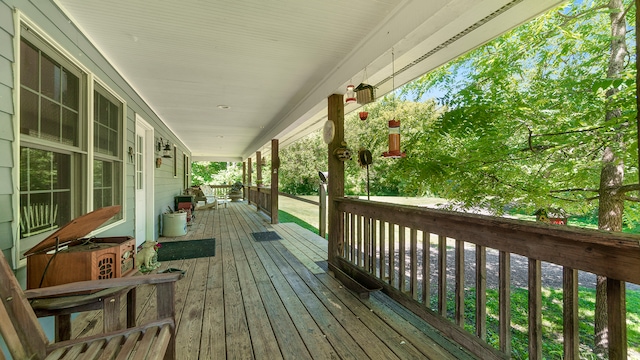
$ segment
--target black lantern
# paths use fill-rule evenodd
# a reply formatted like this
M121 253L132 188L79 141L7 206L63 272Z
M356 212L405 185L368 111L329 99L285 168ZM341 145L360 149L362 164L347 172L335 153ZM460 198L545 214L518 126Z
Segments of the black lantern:
M164 146L163 151L163 158L171 158L171 151L172 151L171 147L169 143L169 141L168 140Z

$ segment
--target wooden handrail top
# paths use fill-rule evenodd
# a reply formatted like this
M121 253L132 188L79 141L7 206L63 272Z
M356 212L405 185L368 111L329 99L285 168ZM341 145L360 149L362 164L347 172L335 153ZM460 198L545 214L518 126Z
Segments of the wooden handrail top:
M334 201L338 210L401 226L447 237L511 253L605 276L614 279L640 284L640 274L637 270L637 265L640 261L640 236L623 233L556 225L520 220L402 205L355 199L337 198Z
M158 284L174 282L183 277L183 273L167 273L163 274L154 274L108 279L98 280L82 281L42 288L26 290L24 292L25 296L29 299L69 294L92 290L100 290L109 288L133 286L147 284Z
M520 232L550 236L569 239L573 241L632 249L640 249L640 236L621 232L612 232L595 229L588 229L569 226L561 226L538 222L476 214L466 213L422 207L348 198L338 198L333 200L339 204L339 210L347 212L354 212L358 214L398 224L402 223L413 222L415 214L423 220L414 228L427 230L441 227L441 224L429 223L424 223L424 218L435 221L450 223L464 223L511 230L515 233ZM399 221L404 216L405 220Z

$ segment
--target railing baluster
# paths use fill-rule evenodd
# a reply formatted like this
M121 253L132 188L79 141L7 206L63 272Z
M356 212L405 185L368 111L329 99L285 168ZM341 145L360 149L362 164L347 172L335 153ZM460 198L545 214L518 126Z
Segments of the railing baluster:
M417 299L417 271L418 267L417 254L417 229L412 228L410 232L410 280L409 278L410 284L410 288L411 294L413 299Z
M447 256L446 245L446 237L442 235L438 235L438 311L440 315L446 317L447 306L447 302L446 275L446 265L447 261L446 256Z
M563 323L564 359L579 359L579 323L578 312L579 308L578 299L578 270L563 266Z
M529 335L528 333L529 342L528 346L529 352L529 360L542 359L542 313L541 305L542 301L541 290L541 261L535 259L529 258L528 263L528 325Z
M464 282L465 278L464 271L464 241L456 239L455 258L455 322L458 326L463 327L464 325Z
M362 248L362 216L358 215L356 215L356 246L357 250L356 255L356 265L360 266L361 264L363 251Z
M370 227L371 219L368 217L363 217L363 245L364 243L363 250L364 251L363 266L366 271L370 271L371 267L371 238Z
M356 219L356 215L352 212L350 215L350 232L349 234L351 246L350 253L350 258L351 262L355 262L357 257L356 253L357 249L357 245L355 241L356 232L357 226Z
M406 292L406 249L405 238L406 228L403 226L399 226L399 270L398 275L399 285L398 287L401 292Z
M625 283L616 279L607 278L607 304L608 320L609 342L609 359L614 360L627 359L627 336L626 313L626 294Z
M499 336L500 350L509 356L511 355L511 344L510 321L511 317L510 298L510 253L500 251L499 254Z
M376 266L378 255L378 242L376 238L377 235L376 230L376 219L369 219L369 223L371 224L371 231L369 235L370 240L369 241L369 248L371 249L369 253L369 272L374 275L377 275Z
M389 278L388 280L389 284L393 286L395 281L395 228L395 224L389 222L389 232L388 230L389 238L389 267Z
M422 278L423 276L422 285L422 297L423 303L426 307L430 308L430 233L426 231L423 231L422 244L423 251L422 256Z
M385 229L385 222L381 221L380 222L379 232L380 262L379 266L380 270L380 274L379 278L384 281L386 276L386 254Z
M475 246L476 266L476 307L475 311L476 317L476 335L483 340L486 340L487 331L486 330L486 247L478 245Z
M344 246L343 251L343 255L347 260L351 261L350 252L351 254L351 248L352 244L350 240L350 237L345 236ZM343 213L343 218L344 234L350 234L351 232L350 224L349 220L350 218L350 214L348 213Z

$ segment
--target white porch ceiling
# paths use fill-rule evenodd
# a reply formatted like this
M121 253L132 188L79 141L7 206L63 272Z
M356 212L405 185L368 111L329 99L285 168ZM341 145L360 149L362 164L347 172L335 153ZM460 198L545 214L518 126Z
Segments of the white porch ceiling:
M562 2L557 0L240 0L233 1L213 0L55 0L58 5L114 66L192 153L194 160L240 161L253 156L256 150L268 151L271 138L280 139L281 147L318 127L326 117L326 98L333 93L343 94L348 83L357 85L364 80L365 67L369 84L378 86L376 93L379 97L391 90L391 48L395 52L396 88ZM348 105L345 112L356 110L356 105ZM218 105L230 106L227 110L219 109Z

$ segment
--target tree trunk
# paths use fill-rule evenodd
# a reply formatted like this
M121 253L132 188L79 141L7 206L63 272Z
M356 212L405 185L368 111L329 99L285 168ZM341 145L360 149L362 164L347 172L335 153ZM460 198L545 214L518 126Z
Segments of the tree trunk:
M622 231L622 216L624 209L624 200L622 196L618 191L623 182L624 176L624 169L622 161L617 158L610 147L607 147L604 152L603 159L603 166L601 171L598 218L599 222L599 229L610 231ZM595 351L598 356L602 358L606 358L608 347L607 305L606 286L606 277L599 275L597 277L595 319L594 325L595 337Z
M618 192L624 181L624 168L622 160L617 156L611 146L607 146L603 153L599 193L599 201L598 224L599 229L610 231L621 231L624 206L623 194ZM626 29L626 22L624 16L624 8L622 0L611 0L608 5L610 10L611 28L611 51L609 65L607 72L607 78L612 79L619 78L624 65L625 58L628 54L625 41ZM608 340L606 282L606 277L597 275L595 321L594 325L595 337L595 353L601 358L607 358ZM621 109L609 109L606 114L607 120L621 116ZM621 143L622 136L614 136L611 142L618 149L623 149L625 144ZM606 92L609 99L618 92L618 88L612 87Z

